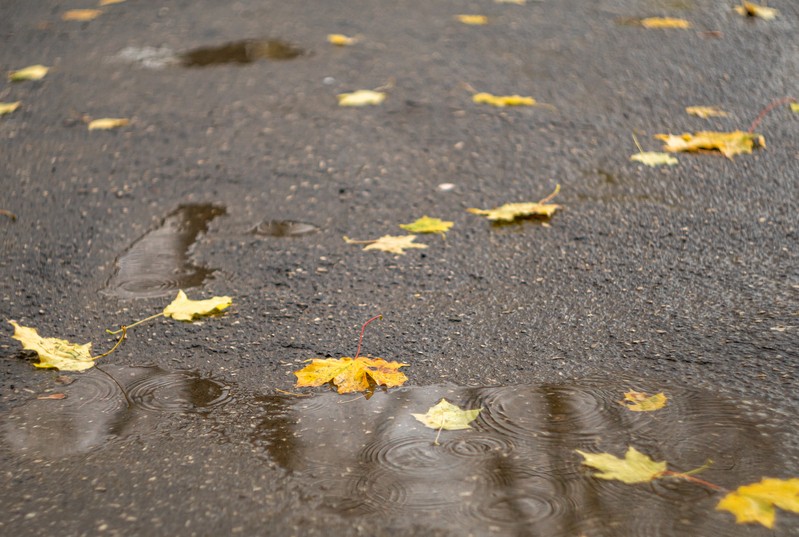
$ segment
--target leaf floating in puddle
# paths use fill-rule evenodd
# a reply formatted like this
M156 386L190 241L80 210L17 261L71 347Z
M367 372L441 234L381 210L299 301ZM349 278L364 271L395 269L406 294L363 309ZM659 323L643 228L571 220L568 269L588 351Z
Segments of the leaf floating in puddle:
M15 101L17 102L4 103L0 102L0 116L11 113L18 109L21 104L21 101Z
M385 93L371 90L358 90L354 92L338 94L337 96L339 106L360 107L360 106L377 105L381 104L385 99L386 95Z
M189 299L183 290L179 290L177 296L174 301L167 306L163 311L163 316L182 321L190 321L197 317L210 315L221 312L232 305L232 298L228 296L214 297L204 300L193 300Z
M680 135L664 134L656 134L655 138L665 141L664 150L671 152L692 152L702 150L719 150L727 159L739 154L750 154L755 146L766 147L765 139L762 135L740 131L728 132L701 131L693 134L685 133Z
M707 119L711 117L726 117L730 114L718 107L714 106L688 106L685 110L689 115L693 115L699 117L703 119Z
M88 125L88 130L108 130L128 125L130 122L130 120L125 118L102 118L100 119L92 120Z
M432 233L444 235L454 224L452 221L444 221L440 219L424 216L411 223L407 224L399 224L401 228L412 233Z
M468 410L464 410L442 398L440 402L428 409L427 413L412 413L412 416L429 428L435 429L456 430L471 429L469 423L477 418L482 408Z
M733 7L738 14L747 17L757 17L766 20L774 20L780 12L776 9L763 6L746 1L743 1L741 5Z
M102 10L94 9L73 9L65 12L62 16L62 20L67 21L82 21L80 22L90 21L98 17L103 13Z
M551 194L538 202L518 203L509 203L493 209L484 209L470 208L466 210L471 213L484 216L490 220L496 222L511 222L518 218L541 217L547 218L551 217L560 206L556 204L547 203L559 193L560 185L557 185L555 191Z
M692 27L691 23L684 19L668 17L652 17L643 19L639 22L644 28L651 29L670 29L674 28L679 29L688 29Z
M460 22L467 25L486 25L488 22L488 17L483 15L467 14L458 14L455 18Z
M21 342L24 349L36 352L39 358L39 362L32 365L39 368L54 368L63 371L83 371L92 368L95 364L94 360L91 355L91 343L82 344L75 344L68 341L56 338L43 338L37 333L36 329L19 325L16 321L10 320L8 321L15 329L13 338Z
M474 103L481 104L486 104L497 107L522 106L534 106L537 104L534 98L527 96L513 95L501 96L497 96L484 92L473 94L472 99Z
M667 402L667 398L663 392L652 395L640 392L631 391L624 394L624 401L620 402L631 411L640 412L648 412L658 410L664 407Z
M776 514L775 506L787 511L799 514L799 478L785 480L770 478L764 478L760 482L739 487L725 496L715 509L728 511L735 515L737 524L754 522L759 523L768 528L774 528Z
M17 82L31 80L39 80L45 77L49 70L49 68L45 66L36 64L36 65L29 66L22 69L10 72L8 76L9 80Z
M609 480L618 480L628 484L649 482L661 476L667 469L666 461L656 462L647 456L637 451L634 447L630 446L623 459L607 453L587 453L580 450L575 450L584 457L583 464L600 471L592 477Z
M408 379L398 368L408 366L408 364L393 361L389 362L381 358L369 358L359 357L354 359L349 357L344 357L339 359L312 359L312 363L300 370L293 373L297 376L296 387L315 387L331 382L336 386L339 394L364 391L370 388L370 380L376 384L391 387L400 386Z
M331 44L338 46L350 46L357 43L357 39L353 37L349 37L345 35L341 34L328 34L327 41Z
M404 255L404 250L413 248L422 249L429 247L424 244L419 244L414 242L416 235L395 236L385 235L378 239L370 240L353 240L347 237L343 237L344 241L350 244L367 244L362 250L379 250L400 255Z

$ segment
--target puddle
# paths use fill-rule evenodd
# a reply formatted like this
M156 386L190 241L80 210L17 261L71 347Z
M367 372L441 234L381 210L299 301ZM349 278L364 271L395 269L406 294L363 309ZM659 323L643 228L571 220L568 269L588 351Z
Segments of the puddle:
M302 236L314 233L319 230L318 226L309 223L289 220L265 220L252 230L253 234L261 236L278 237L293 237Z
M650 484L632 485L593 478L575 450L609 452L621 457L631 444L655 460L668 460L672 470L687 471L714 460L700 477L725 486L755 481L779 471L779 450L750 409L696 390L663 386L669 399L668 407L653 413L633 413L617 402L631 389L655 393L657 385L588 383L572 385L481 388L421 387L377 393L369 400L359 396L343 397L332 393L308 399L272 397L261 400L264 416L251 442L291 474L322 508L345 517L357 517L364 525L371 518L384 527L408 528L415 524L461 535L546 535L551 536L600 535L683 535L724 536L751 535L750 528L735 525L730 515L714 511L720 496L700 486L677 480L661 480ZM440 445L434 445L436 431L423 426L410 413L423 413L443 397L462 408L483 408L470 430L441 432Z
M185 67L202 67L226 64L248 64L262 59L283 60L288 60L296 58L304 54L304 50L282 40L272 39L267 40L247 39L210 47L202 47L187 51L179 56L181 65Z
M210 220L227 213L223 207L205 204L181 206L166 217L157 229L149 232L135 242L131 246L117 261L117 271L108 282L105 293L122 298L146 298L173 295L177 290L200 286L215 270L194 265L190 261L191 248L199 236L207 231Z
M138 367L104 366L102 371L95 368L77 377L73 383L57 389L67 397L60 400L36 400L14 409L4 418L0 427L5 443L18 451L39 457L58 458L88 451L117 437L150 432L155 426L150 415L167 413L206 412L231 400L228 386L192 371L169 371L156 367Z

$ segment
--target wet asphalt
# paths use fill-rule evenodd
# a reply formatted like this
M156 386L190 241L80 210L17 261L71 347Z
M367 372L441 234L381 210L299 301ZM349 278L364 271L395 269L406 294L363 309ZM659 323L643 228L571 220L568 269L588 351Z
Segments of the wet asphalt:
M679 165L650 168L631 160L636 137L645 150L660 150L657 133L746 130L770 101L797 96L799 3L769 2L781 12L773 22L743 17L718 0L569 0L518 5L479 1L222 2L133 0L110 6L93 22L62 21L64 11L88 6L51 1L7 1L0 6L0 66L4 72L39 63L52 67L42 81L0 82L0 102L23 101L19 110L0 118L0 208L16 216L0 215L1 317L105 351L115 343L104 331L160 311L183 286L193 299L228 294L235 304L225 315L189 325L160 319L130 331L129 339L102 364L112 375L154 385L144 400L166 399L141 410L114 391L122 385L96 373L63 387L57 372L34 369L6 323L0 343L1 504L0 534L19 535L372 535L537 534L523 527L438 525L409 511L404 518L324 508L324 492L264 446L262 430L281 391L328 394L328 388L295 390L293 374L308 358L353 356L362 322L382 313L366 332L363 354L406 362L407 386L426 389L561 385L665 386L724 401L774 433L760 475L799 476L797 361L799 357L799 115L779 106L758 122L768 147L729 159L715 153L677 155ZM419 236L428 247L397 256L342 241L405 234L398 226L425 215L455 222L447 237ZM465 209L543 199L559 184L558 211L550 221L495 226ZM190 65L180 53L250 39L277 42L252 63ZM689 534L668 524L622 530L598 523L537 528L540 535L592 530L590 535ZM499 109L472 103L471 90L533 96L545 106ZM383 105L361 108L338 107L337 93L387 87ZM748 535L794 535L799 520L782 512L776 531L736 527L711 508L706 515ZM691 30L647 30L629 19L670 15L691 20ZM104 393L115 396L114 417L99 423L88 411ZM128 117L131 125L110 131L88 131L86 119ZM720 105L730 116L703 120L683 112L691 105ZM703 433L700 424L657 439L665 446ZM735 437L735 449L750 456L760 447L749 432ZM470 27L453 19L459 13L485 13L490 24ZM334 47L325 41L330 32L359 37L352 47ZM42 394L81 389L70 400L35 401ZM691 534L715 535L714 522ZM335 426L327 442L335 449Z

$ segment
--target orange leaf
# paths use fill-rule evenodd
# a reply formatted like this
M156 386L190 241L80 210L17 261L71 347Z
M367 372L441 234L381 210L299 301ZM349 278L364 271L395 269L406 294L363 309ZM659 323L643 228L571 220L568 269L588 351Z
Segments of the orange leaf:
M370 378L375 384L390 387L401 386L408 378L397 369L409 364L394 362L389 362L381 358L372 359L361 357L355 358L346 357L338 359L313 359L311 364L294 373L297 377L296 387L320 386L331 381L338 389L338 393L348 393L368 390L370 384Z

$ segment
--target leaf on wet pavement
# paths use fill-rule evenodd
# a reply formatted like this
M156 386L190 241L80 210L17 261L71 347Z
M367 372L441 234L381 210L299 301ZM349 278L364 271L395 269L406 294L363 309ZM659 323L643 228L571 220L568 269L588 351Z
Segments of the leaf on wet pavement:
M556 210L560 208L560 205L547 203L559 193L560 185L557 185L555 191L545 198L537 202L509 203L493 209L486 209L470 208L466 210L471 213L484 216L490 220L496 222L511 222L516 219L538 217L548 218L552 216Z
M496 4L497 3L504 4L509 4L524 5L526 4L526 0L494 0Z
M173 302L168 305L163 311L163 316L182 321L190 321L197 317L212 315L221 312L232 305L232 298L228 296L214 297L203 300L193 300L189 299L183 290L179 290L177 295Z
M488 17L484 15L468 14L458 14L455 18L460 22L467 25L486 25L488 22Z
M408 364L393 361L389 362L381 358L370 358L358 357L354 359L349 357L344 357L337 359L332 358L328 359L314 358L309 365L294 373L297 377L296 387L316 387L332 381L340 394L363 391L370 389L370 381L377 385L389 387L401 386L408 378L398 369Z
M18 109L21 104L21 101L5 103L0 102L0 116L11 113Z
M101 119L92 120L88 125L88 130L108 130L128 125L130 122L130 120L126 118L99 118Z
M359 90L349 93L342 93L337 95L339 106L359 107L364 106L381 104L386 99L386 93L370 90Z
M685 109L686 113L705 119L712 117L726 117L730 114L716 106L690 106Z
M49 68L38 64L36 65L29 66L22 69L10 72L8 76L9 80L17 82L22 81L35 80L39 80L45 77L49 70Z
M667 153L659 152L640 152L631 156L629 160L637 161L648 166L653 167L664 165L673 165L678 164L678 160Z
M444 221L440 219L424 216L411 223L407 224L400 224L401 228L412 233L434 233L444 235L454 224L452 221Z
M661 409L667 404L667 396L662 392L652 395L641 392L631 391L624 394L624 399L621 403L627 408L632 411L639 412L649 412Z
M327 41L331 44L338 46L349 46L354 44L358 41L356 38L347 36L342 34L328 34Z
M464 410L442 398L440 402L429 408L427 412L423 414L419 413L412 413L412 416L429 428L435 429L454 430L470 429L472 427L468 424L476 418L483 408L467 410Z
M665 142L663 149L670 152L690 152L702 150L718 150L728 158L738 154L750 154L756 145L765 147L765 139L762 135L740 131L728 132L701 131L693 134L685 133L680 135L664 134L658 134L654 137Z
M472 99L474 103L481 104L486 104L497 107L522 106L534 106L537 104L535 99L529 96L511 95L499 96L484 92L473 94Z
M757 483L740 486L734 491L727 494L719 503L715 509L720 510L725 510L735 515L737 524L754 522L759 523L768 528L774 528L776 516L775 507L795 513L799 513L799 479L795 478L786 480L770 478L765 478Z
M103 6L111 5L121 3L127 1L125 0L100 0L99 4L98 5L102 7Z
M44 338L39 335L36 329L19 325L16 321L11 320L7 321L14 327L15 331L12 337L21 342L24 349L36 352L39 358L39 362L32 365L39 368L54 368L63 371L82 371L92 368L95 364L94 360L91 355L91 343L82 344L75 344L63 339L53 338Z
M37 396L37 400L62 400L67 398L67 395L63 393L53 393L49 394Z
M410 249L414 248L421 249L429 247L424 244L419 244L413 242L417 235L396 236L386 235L378 239L361 241L362 240L353 240L347 237L343 237L344 241L350 244L366 244L363 250L376 250L403 255L405 249Z
M772 20L776 18L779 13L776 9L763 6L746 1L745 1L740 5L734 7L735 11L742 16L763 18L765 20Z
M799 103L793 102L794 103L790 103L791 110L796 113L799 113Z
M623 459L607 453L589 453L579 450L575 450L584 457L583 464L599 471L592 477L609 480L618 480L628 484L649 482L657 478L667 470L667 462L656 462L647 456L637 451L634 447L630 446Z
M62 20L67 21L90 21L98 17L103 13L102 10L94 9L73 9L65 12L62 16Z
M668 17L650 17L648 18L641 19L640 23L644 28L653 29L670 29L674 28L679 29L688 29L692 27L691 23L684 19Z

